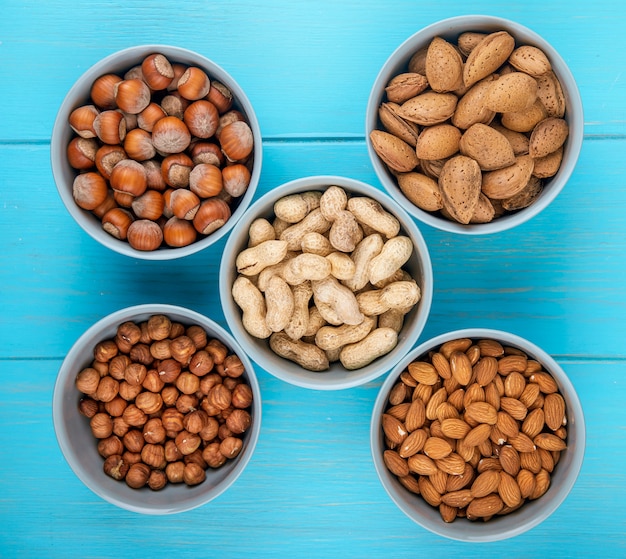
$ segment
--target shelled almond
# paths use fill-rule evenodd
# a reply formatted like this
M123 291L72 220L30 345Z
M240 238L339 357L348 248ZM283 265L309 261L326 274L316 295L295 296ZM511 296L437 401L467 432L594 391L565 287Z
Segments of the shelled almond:
M455 42L437 36L411 57L406 70L389 81L379 111L380 128L370 132L370 140L376 153L396 179L400 189L411 202L424 211L437 212L446 218L463 224L486 223L503 215L529 206L540 196L545 182L558 173L569 131L563 90L546 54L537 47L517 44L515 38L505 30L488 33L463 32ZM467 162L468 157L475 163L476 170Z
M515 511L527 502L540 498L549 488L551 475L567 445L566 404L553 377L536 361L517 348L509 347L495 340L462 338L449 341L408 365L391 390L381 420L381 428L384 440L383 462L404 487L438 509L444 522L453 522L457 517L486 520Z

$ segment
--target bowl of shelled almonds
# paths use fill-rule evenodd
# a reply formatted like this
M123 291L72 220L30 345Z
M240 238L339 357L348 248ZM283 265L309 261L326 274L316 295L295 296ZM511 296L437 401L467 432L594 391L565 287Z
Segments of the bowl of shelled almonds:
M371 162L380 181L388 193L415 218L435 228L459 234L486 234L504 231L523 223L540 213L557 197L572 175L581 149L584 125L582 104L576 81L564 60L545 38L516 22L494 16L466 15L439 21L420 30L406 40L391 54L378 73L371 91L366 110L366 139Z
M376 471L385 490L401 511L418 524L432 532L455 540L481 542L501 540L519 535L538 525L556 511L574 486L583 462L585 447L585 425L583 411L574 387L564 371L547 353L528 340L506 332L481 328L473 328L446 333L420 344L395 366L383 382L374 406L371 422L371 448Z
M205 504L228 489L242 473L254 452L261 425L261 395L252 364L239 345L225 330L208 318L191 310L171 305L152 304L126 308L106 316L86 330L68 352L58 373L53 396L53 420L58 443L66 460L79 479L97 495L114 505L135 512L160 515L182 512Z
M78 78L62 102L54 124L51 143L51 163L56 186L67 210L81 228L94 239L114 251L139 259L164 260L187 256L207 247L226 235L250 204L260 177L262 158L261 134L255 113L243 90L225 70L204 56L182 48L163 45L142 45L116 52L97 62Z

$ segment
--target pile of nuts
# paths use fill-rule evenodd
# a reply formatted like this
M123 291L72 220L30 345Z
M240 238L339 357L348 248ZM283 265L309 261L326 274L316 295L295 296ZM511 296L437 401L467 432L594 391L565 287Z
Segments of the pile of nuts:
M222 227L230 217L234 206L249 187L253 162L253 134L244 114L233 107L234 99L229 87L213 79L202 68L169 61L164 54L154 53L145 57L142 62L122 75L110 73L97 78L91 88L91 103L76 108L70 114L68 122L75 134L67 146L68 162L78 172L72 186L73 198L78 206L93 213L102 223L103 229L117 239L126 240L135 250L152 251L164 246L176 248L186 246Z
M243 437L253 420L249 410L253 397L252 391L245 379L243 362L218 339L209 339L205 330L199 325L186 326L163 315L152 315L148 320L137 323L130 321L120 324L113 339L102 340L94 347L94 361L76 375L75 385L82 395L79 405L80 412L89 419L92 433L98 441L97 450L104 460L104 473L117 480L124 480L129 487L137 489L146 486L153 490L160 490L169 483L182 483L191 486L204 482L207 468L217 468L239 455L243 446Z
M545 181L556 175L560 167L569 130L565 115L566 103L561 84L544 52L531 45L516 46L515 38L504 30L491 33L466 32L461 34L455 44L437 36L426 46L416 52L409 61L407 71L393 77L385 88L386 100L381 103L378 113L381 128L369 133L373 148L395 178L397 184L408 200L421 209L463 224L487 223L501 216L530 206L542 192Z
M399 221L376 201L366 196L351 196L340 186L331 185L322 191L310 191L288 195L275 202L273 216L268 219L258 218L250 225L248 247L236 256L237 277L232 286L233 299L242 311L242 325L254 338L269 339L269 346L276 354L312 371L325 371L337 360L348 370L360 369L395 348L405 315L420 301L421 289L403 266L409 261L414 249L411 239L401 233Z
M504 346L496 340L487 339L473 340L464 338L446 342L419 360L410 363L390 392L387 406L382 417L382 428L385 444L383 461L404 487L438 509L444 522L453 522L457 517L486 520L515 511L526 502L540 498L549 488L552 473L566 445L566 405L555 380L538 362L516 348Z

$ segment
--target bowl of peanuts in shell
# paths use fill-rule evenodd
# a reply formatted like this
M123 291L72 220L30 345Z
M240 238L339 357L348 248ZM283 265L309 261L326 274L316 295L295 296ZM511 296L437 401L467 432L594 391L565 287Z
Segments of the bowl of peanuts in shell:
M246 352L258 365L277 378L301 387L322 390L344 389L365 383L387 372L413 347L422 331L429 313L433 290L432 266L426 244L414 221L382 191L362 182L344 177L323 175L297 179L274 188L255 202L233 229L224 250L219 277L220 298L229 328Z
M374 406L371 423L371 449L376 471L385 490L398 508L412 520L433 533L458 541L477 542L497 541L517 536L537 526L557 510L573 488L583 463L585 448L585 422L582 408L574 387L564 371L547 353L529 341L510 333L484 328L472 328L442 334L419 345L397 364L383 382Z
M53 127L51 143L51 165L58 192L70 215L84 232L109 249L134 258L148 260L167 260L188 256L210 246L227 234L252 201L260 176L262 161L262 138L255 112L245 93L232 76L211 60L200 54L180 47L156 44L135 46L108 55L86 70L71 87L61 104Z
M151 515L163 515L183 512L206 504L226 491L241 475L254 452L261 426L261 394L253 366L241 347L227 331L207 317L186 308L161 304L146 304L119 310L101 319L85 331L68 351L57 376L52 402L54 430L63 456L77 477L94 493L112 505L134 512Z
M513 21L487 15L467 15L449 18L426 26L404 41L383 64L373 84L366 110L366 138L369 156L376 173L385 190L415 218L429 226L453 233L474 235L502 232L524 223L544 210L560 193L572 175L582 146L584 122L582 102L575 79L561 55L539 34Z

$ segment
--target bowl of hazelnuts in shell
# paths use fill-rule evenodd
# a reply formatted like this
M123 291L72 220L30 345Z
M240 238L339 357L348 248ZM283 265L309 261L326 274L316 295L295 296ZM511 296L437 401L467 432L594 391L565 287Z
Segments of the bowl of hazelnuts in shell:
M51 159L54 178L64 205L80 227L95 240L116 252L140 259L163 260L187 256L208 247L226 234L251 203L260 177L262 157L261 135L256 115L245 93L233 78L217 64L199 54L182 48L163 45L143 45L129 48L109 55L92 66L73 85L60 106L52 132Z
M204 505L227 490L242 473L254 452L261 425L261 399L259 386L251 362L231 335L207 317L182 307L156 304L129 307L106 316L89 328L70 349L58 373L53 396L53 420L58 443L67 462L81 481L96 494L113 505L138 513L160 515L182 512Z

